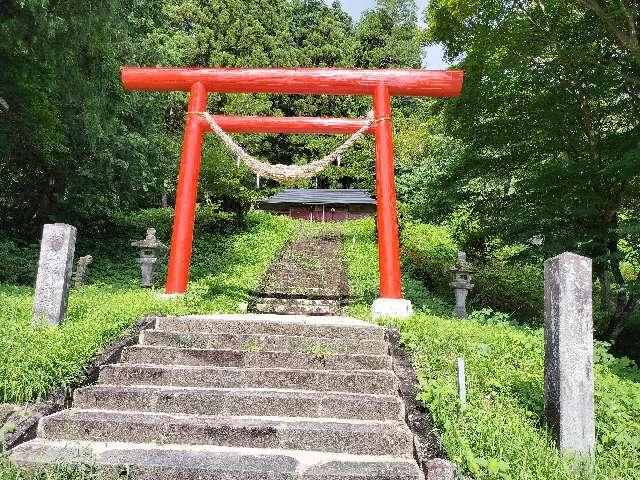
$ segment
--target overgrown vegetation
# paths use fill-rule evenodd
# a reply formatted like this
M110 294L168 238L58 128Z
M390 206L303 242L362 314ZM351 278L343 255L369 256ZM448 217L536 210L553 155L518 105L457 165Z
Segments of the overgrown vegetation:
M541 329L519 326L509 315L486 308L475 311L468 321L450 318L451 305L425 290L421 281L405 277L404 287L406 296L411 299L417 312L411 320L392 322L400 329L402 341L410 352L418 373L420 384L420 399L432 414L447 455L475 479L575 480L580 478L559 455L543 422L543 333ZM612 357L606 344L598 343L596 347L596 397L597 443L595 478L602 480L627 480L635 477L640 468L640 373L636 365L628 359ZM351 314L369 320L371 302L377 295L377 252L373 222L366 220L347 224L344 230L357 237L355 243L347 236L343 247L355 304L351 306ZM457 397L456 376L456 358L465 357L467 368L467 407L462 411Z
M22 403L43 398L55 388L71 386L91 358L105 345L117 338L138 319L150 312L178 314L222 312L236 312L240 302L246 301L270 263L294 232L294 223L287 218L261 214L249 214L244 228L228 235L199 233L196 237L191 282L187 294L176 300L168 302L157 301L154 291L141 290L137 285L139 275L133 254L119 260L122 270L116 277L116 284L97 283L71 291L67 316L64 323L56 328L43 325L31 327L32 288L7 285L0 285L0 364L0 402ZM113 259L107 265L117 265Z
M0 202L3 206L0 229L33 244L43 223L62 220L92 233L104 232L102 223L120 214L145 208L173 205L186 107L186 93L125 92L120 83L120 66L127 65L198 67L351 67L368 68L419 67L423 37L419 34L414 0L382 0L355 22L336 1L330 5L320 0L106 0L96 4L70 1L8 0L0 3L0 142L0 163L5 176L0 185ZM248 115L364 117L371 104L365 97L349 97L211 94L208 108L215 113ZM255 178L247 168L236 168L235 161L214 138L205 140L199 195L200 203L218 205L222 210L241 216L264 191L278 186L263 179L263 192L255 190ZM241 142L257 155L283 164L300 163L325 154L343 141L338 137L322 136L244 135ZM343 157L342 168L331 167L318 178L319 185L373 187L372 141L365 141Z
M33 471L26 471L19 469L12 465L7 457L0 452L0 480L127 480L135 478L127 467L123 467L119 472L112 475L107 475L97 472L96 467L89 462L76 465L59 464L46 468L40 468Z
M640 245L640 146L638 142L640 130L640 5L634 0L549 0L498 2L491 0L432 0L427 9L428 38L443 45L448 58L465 72L465 85L461 96L448 103L433 103L432 115L425 114L419 128L422 149L416 149L414 168L408 169L401 180L410 207L406 213L415 220L431 223L463 219L468 228L461 245L467 252L488 256L502 244L537 244L520 255L518 261L535 264L565 251L572 251L592 258L597 281L600 337L615 341L624 336L640 301L639 263Z
M322 362L326 361L329 357L335 353L333 349L325 345L319 344L311 344L306 346L303 350L305 354L312 356L316 361Z
M375 234L371 220L328 226L297 224L286 219L247 214L255 200L279 188L271 182L256 190L253 174L236 164L214 138L205 140L189 294L173 303L162 303L137 287L138 270L129 241L143 237L146 227L156 227L159 237L168 244L186 103L184 93L125 93L118 82L121 64L205 67L419 67L424 41L441 43L450 62L465 70L465 86L459 100L394 99L394 131L405 291L419 311L413 320L399 325L423 377L423 401L433 412L448 453L477 478L573 478L551 445L540 418L541 376L542 261L568 249L594 258L594 310L597 337L614 343L615 351L640 357L640 146L640 10L636 2L593 0L514 2L435 0L428 2L426 32L418 28L415 0L380 0L355 23L338 4L312 0L112 0L96 2L9 0L0 5L0 193L0 400L22 402L42 397L57 386L69 386L95 352L150 310L171 313L234 311L256 285L265 267L299 225L310 231L326 230L342 232L355 314L366 319L378 289ZM638 468L638 369L625 358L615 359L598 344L598 478L631 479ZM42 223L66 221L78 226L77 255L93 255L86 288L72 291L68 321L57 329L29 326L32 293ZM361 116L371 107L365 97L350 97L211 94L208 109L226 114ZM259 157L285 164L302 163L335 148L340 138L247 134L240 141ZM373 142L366 139L317 178L318 187L375 188ZM469 321L452 321L448 272L458 249L464 249L476 268L470 305L477 310ZM471 375L469 408L461 413L451 395L453 357L466 355Z
M543 339L541 330L518 326L510 315L489 308L477 309L466 322L449 318L452 307L448 297L426 290L422 281L411 276L421 271L409 268L404 277L405 294L412 300L418 314L410 320L396 323L417 367L421 390L420 399L433 415L447 455L476 479L496 479L575 480L579 478L559 455L542 421L543 381ZM334 232L344 235L343 254L346 262L352 297L351 314L369 320L371 304L378 292L377 250L374 221L367 219L340 224L311 224L263 214L249 215L245 228L228 235L199 233L196 244L208 249L209 255L198 256L194 264L196 275L187 296L175 302L159 303L150 292L105 285L90 285L72 293L68 321L58 328L30 328L31 288L5 286L0 287L0 323L9 334L2 338L2 394L5 400L24 401L41 397L58 385L71 385L86 363L104 343L116 338L139 316L149 311L188 313L236 310L272 260L297 229L305 233ZM597 454L596 479L627 480L640 468L640 374L631 360L612 357L605 344L598 344L596 374ZM456 359L459 355L466 359L468 378L468 402L465 411L460 409L456 394ZM321 360L332 352L323 346L310 345L304 352ZM453 253L449 234L434 243ZM231 252L230 256L210 254L214 242L218 251ZM17 479L13 470L0 470L7 479ZM423 252L418 240L404 244ZM416 228L421 232L444 232L438 228ZM44 479L71 478L81 480L95 477L50 477ZM246 351L257 351L259 346L246 344ZM403 238L411 235L412 228L404 229Z

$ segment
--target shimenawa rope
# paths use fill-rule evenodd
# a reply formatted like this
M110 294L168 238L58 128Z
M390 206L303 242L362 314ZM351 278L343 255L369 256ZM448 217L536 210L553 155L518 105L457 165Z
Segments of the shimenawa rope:
M219 126L212 115L207 112L199 113L206 119L213 131L233 154L258 176L272 179L281 183L290 183L297 180L312 178L321 172L345 153L360 139L364 136L375 120L373 110L367 116L365 124L346 141L331 153L320 159L304 165L295 165L269 164L261 161L252 156Z

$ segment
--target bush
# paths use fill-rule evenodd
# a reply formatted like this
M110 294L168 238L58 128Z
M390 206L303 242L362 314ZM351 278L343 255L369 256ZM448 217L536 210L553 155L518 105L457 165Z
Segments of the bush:
M156 228L157 236L167 241L171 238L174 216L174 210L170 208L156 208L136 211L124 214L117 214L112 221L113 230L109 233L118 235L130 239L142 238L148 228ZM233 230L237 225L237 218L233 213L222 211L218 205L198 205L196 211L195 228L197 232L216 233L227 233Z
M581 480L586 478L572 472L559 454L543 421L543 390L544 364L543 331L513 326L504 315L486 311L478 320L461 320L418 314L411 319L397 322L403 343L408 347L416 364L421 392L419 397L432 414L441 435L442 443L449 457L477 479L498 479ZM595 480L627 480L635 477L640 466L640 378L637 367L627 359L616 359L607 354L606 347L596 347L595 394L597 443ZM467 374L467 404L464 410L460 408L456 387L456 361L457 357L465 357Z
M285 217L278 217L267 214L249 214L245 228L231 235L198 235L194 243L193 267L188 291L185 295L171 302L160 301L155 298L153 289L140 289L136 282L137 273L130 278L129 285L88 285L71 291L69 298L69 305L65 322L55 327L44 325L32 326L31 319L33 288L21 287L0 284L0 393L0 403L23 403L44 398L55 388L73 385L87 363L107 344L116 339L139 318L150 312L174 314L236 312L240 302L245 303L269 265L292 236L295 222ZM134 259L118 271L126 272L127 265L138 268Z
M449 284L451 277L450 269L456 262L458 249L448 229L444 227L425 224L408 224L403 227L401 235L403 266L409 274L423 281L427 287L437 292L445 293L449 291Z
M415 306L427 303L428 309L420 308L412 318L394 322L401 332L402 341L411 353L420 383L420 398L433 417L444 449L449 457L461 466L464 472L479 480L509 479L516 480L587 480L576 473L564 462L543 422L543 407L544 351L542 330L517 326L508 315L488 308L474 312L469 320L452 319L446 314L437 313L438 308L418 282L404 282L405 295ZM607 350L607 345L598 344L595 350L595 398L597 444L595 476L589 480L625 480L637 478L640 461L640 374L637 367L627 358L614 358ZM363 231L352 248L351 241L346 241L344 250L351 290L367 294L353 298L350 313L370 320L370 308L377 279L377 254L375 238ZM457 357L464 357L467 365L467 407L462 411L457 395L456 361Z
M492 256L491 258L478 266L474 274L473 280L475 287L470 296L469 302L471 306L481 308L487 306L497 310L507 312L519 321L534 326L540 326L544 312L544 272L542 267L512 260L499 258L499 256Z
M160 241L169 247L175 211L171 208L155 208L117 214L105 222L96 220L95 226L78 227L75 256L92 255L95 261L89 268L87 282L101 281L110 284L127 285L137 278L139 269L135 261L137 250L130 245L131 241L144 238L147 228L155 228ZM38 262L40 237L28 241L5 238L0 238L0 283L19 285L34 285ZM195 229L195 237L211 234L223 235L232 233L246 226L246 217L238 217L232 213L223 211L216 205L199 206L196 210ZM160 262L158 272L160 276L164 273L162 269L167 266Z
M474 270L473 275L474 288L469 295L469 305L478 308L490 307L496 310L507 312L516 319L531 325L539 325L543 314L543 270L541 266L514 260L514 255L520 253L523 247L519 245L510 245L498 249L487 258L468 258ZM457 260L457 247L452 235L447 227L424 224L408 224L403 229L401 237L403 260L403 267L408 274L423 281L429 290L446 295L451 295L449 284L451 277L450 269Z
M38 245L29 245L21 244L9 239L0 239L0 264L2 267L0 270L0 283L9 283L19 285L29 285L34 283L38 259Z

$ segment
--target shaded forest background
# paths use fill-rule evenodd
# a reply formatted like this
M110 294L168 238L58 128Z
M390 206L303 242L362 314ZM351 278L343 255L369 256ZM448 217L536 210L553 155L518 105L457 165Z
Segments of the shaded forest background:
M456 243L483 267L493 297L513 299L500 305L523 321L535 322L516 305L538 299L541 261L568 249L594 258L598 336L637 348L640 247L640 73L639 8L633 0L432 0L426 12L417 12L412 0L380 0L355 23L336 2L329 6L319 0L110 0L99 2L8 0L0 5L0 200L0 255L3 281L31 283L32 269L24 259L34 255L42 223L60 221L76 224L84 237L106 238L127 234L120 227L143 209L172 207L185 111L185 94L124 92L119 82L119 68L124 65L190 66L420 68L423 46L430 42L443 43L449 61L467 72L462 97L449 100L394 98L398 192L403 229L420 224L444 225ZM235 162L212 137L206 142L198 201L225 222L240 221L254 202L279 187L269 182L257 190L254 176ZM369 99L356 97L248 95L210 95L209 111L221 113L275 115L362 116L369 110ZM305 163L340 144L341 138L273 135L247 135L238 137L251 153L275 163ZM374 189L373 147L368 139L317 178L317 186ZM427 29L418 28L418 14L427 20Z

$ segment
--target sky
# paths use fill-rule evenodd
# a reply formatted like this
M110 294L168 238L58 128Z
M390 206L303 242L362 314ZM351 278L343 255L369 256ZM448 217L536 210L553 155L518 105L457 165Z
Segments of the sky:
M349 13L355 21L359 18L363 10L375 7L376 0L340 0L343 9ZM433 69L445 69L448 65L443 60L443 49L439 46L433 46L427 48L423 67ZM422 13L426 7L428 0L417 0L417 3L419 11L418 18L421 25L424 25L424 16ZM332 3L332 0L324 0L328 4Z

